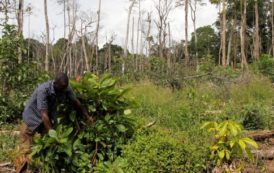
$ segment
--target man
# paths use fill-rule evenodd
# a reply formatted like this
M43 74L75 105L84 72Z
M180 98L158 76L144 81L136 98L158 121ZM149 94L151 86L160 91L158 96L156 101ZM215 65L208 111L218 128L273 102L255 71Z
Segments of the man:
M53 81L49 81L42 84L35 90L30 99L24 110L23 115L23 122L21 127L20 136L22 145L21 148L22 156L17 159L17 172L19 173L24 172L27 168L27 154L29 154L34 134L37 132L43 135L48 132L52 128L54 123L56 123L56 119L57 103L67 98L71 101L75 107L80 110L85 117L91 122L92 119L76 97L73 91L69 85L69 80L67 75L63 73L58 73Z

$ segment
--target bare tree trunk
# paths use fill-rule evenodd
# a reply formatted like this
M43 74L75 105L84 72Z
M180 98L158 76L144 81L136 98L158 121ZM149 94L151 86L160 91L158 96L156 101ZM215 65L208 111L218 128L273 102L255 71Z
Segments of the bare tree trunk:
M272 27L272 56L274 56L274 1L272 0L271 4L272 8L272 13L271 17L272 17L271 21Z
M134 28L135 30L134 23L134 16L132 19L132 34L131 43L132 44L131 47L132 52L131 50L132 54L134 54L134 31L135 33Z
M44 0L44 11L45 17L46 33L46 49L45 64L45 71L49 71L49 39L50 41L49 37L50 39L49 26L48 16L47 5L47 0Z
M86 44L85 35L83 33L83 28L82 27L83 23L81 20L81 38L82 48L84 55L86 70L87 71L89 71L90 70L88 56L87 55L86 48Z
M254 44L253 42L254 47L253 52L253 56L255 60L258 60L260 55L260 45L259 30L259 19L258 4L258 0L256 0L255 3L255 22L254 37Z
M193 5L190 1L189 5L190 3L191 13L191 18L193 23L194 31L195 47L195 57L197 61L197 66L198 64L198 54L197 45L198 41L197 37L196 24L196 18L197 4L197 0L193 0L194 2L194 3Z
M148 29L147 33L146 38L148 42L148 56L150 56L151 52L150 54L151 48L151 39L150 35L151 27L151 13L148 13L147 19L148 25Z
M111 50L111 46L114 39L114 37L112 37L110 43L109 41L108 50L108 72L111 73L111 61L112 57Z
M240 36L241 40L241 68L243 69L247 68L247 63L245 51L246 44L245 46L246 36L246 8L247 4L246 0L241 0L241 4L242 2L243 1L243 5L242 3L241 5L241 32Z
M98 76L99 72L99 62L98 47L98 41L99 43L98 39L100 24L100 20L101 4L101 0L99 0L99 5L97 13L97 18L98 16L97 20L96 35L96 47L95 51L96 59L96 73Z
M231 58L231 54L232 42L233 36L236 29L236 24L235 20L236 21L234 17L232 20L232 29L230 29L229 39L228 44L228 49L227 54L226 65L230 65Z
M19 0L18 12L17 17L18 15L17 19L18 17L17 22L18 20L18 34L21 38L23 35L23 23L24 7L24 0ZM18 63L21 64L22 62L22 49L20 45L18 48Z
M64 17L63 15L64 19L63 18L64 22L63 20L64 23L64 38L66 38L66 0L64 0L63 5L63 9L64 15L63 13Z
M127 19L127 24L126 35L125 39L124 52L124 57L127 57L128 51L127 52L128 44L128 40L129 30L130 18L134 4L136 3L136 0L132 0L130 5L129 7Z
M188 49L188 12L189 0L185 0L185 46L184 44L185 48L184 46L185 54L185 64L187 65L189 63L190 59Z
M170 23L168 23L168 33L169 43L167 55L167 67L168 65L167 73L171 72L170 71L171 65L171 36Z
M227 24L226 19L226 0L222 0L222 32L221 36L222 48L221 46L222 52L222 65L224 66L228 65L226 63L226 22Z

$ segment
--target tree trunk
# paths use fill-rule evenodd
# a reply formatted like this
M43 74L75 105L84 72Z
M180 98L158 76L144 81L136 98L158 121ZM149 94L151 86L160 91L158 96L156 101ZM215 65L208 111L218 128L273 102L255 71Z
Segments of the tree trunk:
M112 60L111 49L112 42L111 40L108 46L108 72L111 73L111 58Z
M132 19L132 32L131 45L131 53L134 54L134 31L135 33L134 29L135 31L134 22L134 16Z
M194 4L192 5L191 1L189 4L190 4L191 12L191 18L193 23L194 31L195 48L195 57L197 62L196 62L198 66L198 52L197 47L198 41L197 37L196 24L196 18L197 4L197 0L194 0Z
M130 18L133 7L136 1L137 0L135 0L131 1L131 5L130 3L127 19L127 24L126 35L125 39L124 52L124 57L127 57L128 51L127 52L128 44L128 40L129 30Z
M96 48L95 50L96 58L96 74L99 75L99 62L98 47L98 41L99 43L98 39L99 31L100 24L100 20L101 4L101 0L99 0L99 5L97 13L97 18L98 16L97 20L96 35L96 46L95 44Z
M272 22L271 20L272 26L272 55L274 58L274 1L272 0Z
M171 65L171 36L170 23L168 23L168 32L169 44L168 48L169 46L167 56L167 64L168 68L167 73L171 72L170 71Z
M148 29L147 33L146 38L148 42L148 56L150 56L151 42L150 34L151 26L151 15L152 14L148 13L148 19L147 17L148 25Z
M254 41L253 46L254 44L253 54L253 58L256 60L258 60L260 55L260 45L259 30L259 19L258 4L258 0L256 0L255 3L255 22L254 37Z
M23 23L24 7L24 0L19 0L18 13L17 15L18 17L17 16L18 20L17 18L18 24L18 33L19 37L23 37ZM18 48L18 63L21 64L22 62L22 49L20 45Z
M86 46L85 34L84 36L83 32L82 23L84 22L81 22L81 38L82 48L84 56L85 62L86 71L89 71L90 70L88 56L87 57Z
M246 39L246 8L247 4L246 0L242 0L241 3L243 2L243 4L241 4L241 32L240 36L241 40L241 68L243 69L247 68L247 64L245 48L246 47L245 43Z
M186 65L189 64L190 58L189 59L188 44L188 12L189 0L185 0L185 46L184 44L185 48L184 46L185 54L185 61Z
M222 65L224 66L228 65L226 63L226 0L222 0L222 32L221 36L222 48L221 47L222 51Z
M63 10L64 14L63 13L64 20L63 18L64 22L63 20L64 24L64 38L66 38L66 0L64 0L63 6Z
M44 0L44 10L45 18L46 34L46 49L45 64L45 71L49 71L49 36L50 38L49 27L48 15L47 6L47 0Z
M232 45L232 41L234 33L236 29L236 24L235 20L236 21L234 17L232 20L232 26L230 30L229 36L228 47L227 55L226 64L227 65L229 66L231 63L231 57Z

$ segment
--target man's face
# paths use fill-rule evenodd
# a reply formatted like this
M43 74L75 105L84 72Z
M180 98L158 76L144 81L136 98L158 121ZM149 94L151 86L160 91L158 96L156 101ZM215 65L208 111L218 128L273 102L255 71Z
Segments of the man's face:
M59 93L63 92L67 89L68 85L68 83L64 82L54 82L54 88L55 92Z

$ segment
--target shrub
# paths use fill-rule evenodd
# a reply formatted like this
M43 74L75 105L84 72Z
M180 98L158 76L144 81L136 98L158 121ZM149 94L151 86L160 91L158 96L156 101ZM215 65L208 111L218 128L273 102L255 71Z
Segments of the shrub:
M34 144L33 150L31 155L35 165L38 165L42 171L46 172L49 170L57 173L62 171L69 172L89 172L91 169L91 165L95 165L100 161L114 161L116 157L120 155L123 145L126 144L133 134L134 130L134 122L129 118L126 115L130 114L130 107L132 102L124 96L127 90L115 87L117 80L112 78L109 76L105 76L99 79L95 75L87 73L79 83L75 81L71 81L71 84L75 91L77 96L90 113L96 120L96 122L91 124L87 122L77 111L73 111L69 105L63 105L59 107L59 123L63 125L57 126L56 130L51 130L48 135L37 139Z
M209 132L213 132L214 136L214 141L210 148L211 152L210 158L212 159L217 166L221 165L225 163L227 164L231 164L233 160L240 158L242 159L247 155L250 160L253 160L253 156L251 152L251 148L258 148L258 146L256 142L251 139L247 137L242 137L243 135L243 131L242 126L238 123L233 121L227 120L219 123L215 122L207 122L200 128L206 128Z
M255 66L257 66L260 72L265 75L269 77L273 82L274 80L274 58L269 55L265 54L263 55L262 55L258 62L255 63Z
M267 107L265 105L258 103L249 103L251 104L244 105L241 114L243 115L243 119L242 121L244 128L250 130L265 129L270 127L271 121L271 114Z
M200 172L205 168L205 155L199 150L194 146L189 143L185 143L185 136L181 133L176 133L166 130L156 128L152 130L144 130L138 133L132 141L125 148L122 155L124 164L120 165L123 167L124 172L144 173L151 172L191 172L195 173Z

